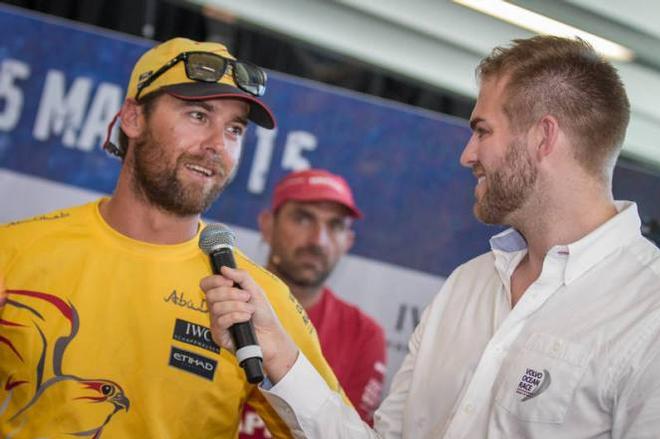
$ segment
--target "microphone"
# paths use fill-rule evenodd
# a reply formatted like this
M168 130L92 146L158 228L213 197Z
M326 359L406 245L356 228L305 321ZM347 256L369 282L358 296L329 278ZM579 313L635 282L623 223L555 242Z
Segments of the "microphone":
M244 370L248 382L253 384L260 383L265 378L262 366L263 356L261 349L257 341L251 321L233 324L229 329L236 350L235 354L240 365ZM209 256L213 273L218 275L223 265L232 268L237 268L233 252L233 248L235 244L235 237L230 228L223 224L209 224L201 231L198 246ZM241 288L235 282L234 287Z

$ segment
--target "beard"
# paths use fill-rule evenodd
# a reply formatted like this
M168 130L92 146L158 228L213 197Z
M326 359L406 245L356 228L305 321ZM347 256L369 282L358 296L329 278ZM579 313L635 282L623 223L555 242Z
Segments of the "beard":
M200 214L206 210L230 182L235 173L228 174L218 156L211 157L184 153L179 156L173 166L168 165L167 154L168 145L158 142L149 128L141 138L137 140L134 150L133 170L135 189L146 198L149 203L177 216L183 217ZM211 186L201 186L194 184L187 184L178 178L178 170L184 168L184 163L194 163L216 171L216 180Z
M485 173L487 187L483 197L475 202L474 213L477 219L487 224L505 224L509 215L518 210L528 201L534 189L538 175L538 171L534 165L526 150L524 143L515 139L508 147L503 163L494 171ZM478 164L474 166L482 166Z
M328 257L320 247L313 245L295 249L292 255L287 255L286 252L276 251L275 245L271 252L271 264L275 267L277 275L288 284L303 288L316 288L322 286L330 275L336 264L329 261ZM321 268L310 267L296 260L306 254L315 256L321 259Z

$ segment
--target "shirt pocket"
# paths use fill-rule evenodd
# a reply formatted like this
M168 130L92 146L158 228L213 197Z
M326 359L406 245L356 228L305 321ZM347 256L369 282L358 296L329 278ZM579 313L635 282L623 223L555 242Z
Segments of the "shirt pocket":
M533 333L519 353L512 358L510 363L505 362L502 384L497 391L496 398L497 406L504 409L506 414L510 414L523 421L545 423L562 423L579 384L584 374L592 351L587 347L549 334Z

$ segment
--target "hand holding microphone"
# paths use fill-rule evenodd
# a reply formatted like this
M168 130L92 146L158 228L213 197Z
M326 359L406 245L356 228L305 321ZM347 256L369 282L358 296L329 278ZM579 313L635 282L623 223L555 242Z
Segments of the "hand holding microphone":
M248 382L253 383L260 383L264 378L262 366L263 355L256 338L251 322L248 320L232 324L229 329L235 350L235 354L240 365L245 371ZM210 258L211 266L214 274L221 274L222 267L236 268L236 263L233 254L235 239L233 234L229 228L221 224L210 224L200 234L199 246ZM235 283L231 286L240 290L241 284Z
M201 233L199 245L210 258L213 272L222 276L213 275L202 279L200 286L205 293L210 315L212 333L215 342L225 349L235 350L239 363L244 369L249 382L257 383L263 380L262 359L267 370L269 378L274 384L293 365L298 354L298 349L282 327L262 290L245 271L237 269L233 255L234 235L228 227L221 224L213 224L207 226ZM255 329L262 346L260 347L255 336Z

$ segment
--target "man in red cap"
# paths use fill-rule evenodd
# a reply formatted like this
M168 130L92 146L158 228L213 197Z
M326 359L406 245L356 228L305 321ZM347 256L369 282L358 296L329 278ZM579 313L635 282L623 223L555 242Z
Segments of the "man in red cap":
M353 220L363 216L356 205L351 189L343 177L321 169L310 169L289 174L275 186L271 210L264 210L259 217L259 225L263 238L270 246L267 268L285 282L308 314L317 331L324 354L347 395L364 420L371 424L373 413L380 401L385 369L386 348L384 332L381 326L357 307L338 298L324 283L343 256L348 252L354 241ZM244 416L241 438L263 438L258 419L249 410Z
M104 147L123 161L114 193L97 201L0 227L0 276L4 280L0 324L0 437L228 438L237 436L244 401L258 409L276 438L290 437L290 432L265 401L255 385L248 383L233 354L215 344L210 338L209 309L199 281L212 273L208 258L198 247L202 215L236 173L248 120L268 129L276 124L268 107L258 98L265 92L266 73L258 67L235 59L223 45L175 38L152 48L137 61L129 82L126 98L119 114L121 132L118 146L106 140ZM285 328L311 359L332 388L341 391L306 317L291 301L286 286L236 249L237 269L225 274L240 285L260 285Z

